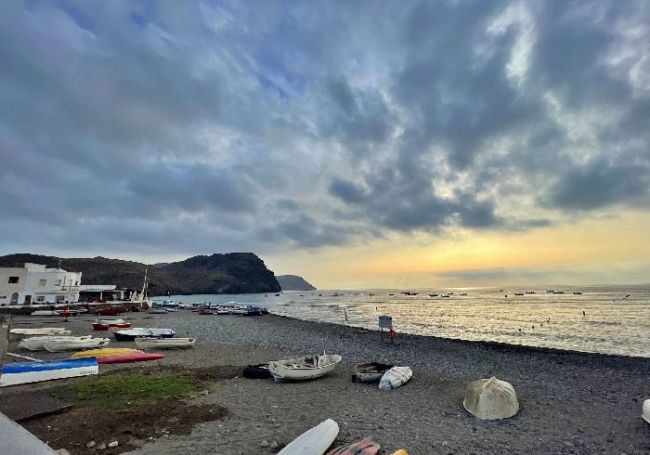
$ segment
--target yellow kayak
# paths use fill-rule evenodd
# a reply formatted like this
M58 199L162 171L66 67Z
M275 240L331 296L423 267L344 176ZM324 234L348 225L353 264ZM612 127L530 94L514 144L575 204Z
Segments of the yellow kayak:
M143 351L137 349L129 348L103 348L99 349L88 350L79 352L72 355L71 358L75 359L91 357L99 358L107 356L119 355L123 355L137 353L143 353Z
M407 451L403 449L401 449L391 454L394 455L408 455Z

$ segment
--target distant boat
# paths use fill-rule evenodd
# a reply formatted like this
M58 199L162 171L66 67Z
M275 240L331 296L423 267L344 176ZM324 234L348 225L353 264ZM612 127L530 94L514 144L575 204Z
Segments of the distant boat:
M122 329L126 329L131 327L131 323L127 322L122 319L118 319L114 320L100 320L91 324L94 331L105 331L111 328Z
M31 313L31 316L59 316L61 313L59 311L47 310L38 310Z
M583 293L579 291L574 291L573 294L576 295L582 295Z
M137 338L141 337L156 338L171 338L175 336L175 332L171 329L157 328L135 328L131 329L116 331L113 333L116 341L133 341Z
M147 311L148 314L167 314L168 312L168 310L164 308L159 308L155 307Z
M161 339L149 338L136 338L135 343L139 349L182 349L193 348L196 340L193 338L165 338Z
M285 380L297 381L314 379L328 374L333 371L343 358L339 355L322 354L318 355L269 362L269 370L276 381Z
M436 297L439 295L437 294L433 293L435 294L429 294L429 297Z
M71 340L47 340L43 342L43 345L46 350L50 352L59 352L73 350L79 350L104 347L108 345L111 340L107 338L83 338L85 339Z

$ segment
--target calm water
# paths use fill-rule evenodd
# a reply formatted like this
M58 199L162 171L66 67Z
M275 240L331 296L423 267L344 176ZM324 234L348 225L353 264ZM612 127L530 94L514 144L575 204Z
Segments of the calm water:
M650 357L650 285L638 286L619 286L516 288L463 289L419 289L417 296L403 296L400 290L370 290L358 291L338 290L307 292L297 291L285 292L277 296L272 294L215 295L173 296L172 298L185 302L200 302L223 303L234 300L238 303L252 303L267 307L271 313L312 321L323 321L378 330L378 315L392 315L396 332L438 336L455 339L496 341L512 344L558 348L592 352ZM429 297L430 293L441 293L454 292L449 298ZM515 292L535 291L534 295L514 296ZM565 294L547 294L546 289L562 290ZM574 291L583 295L573 295Z

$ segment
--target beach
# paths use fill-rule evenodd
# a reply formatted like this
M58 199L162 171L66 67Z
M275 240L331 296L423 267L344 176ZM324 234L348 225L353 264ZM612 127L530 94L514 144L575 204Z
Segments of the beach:
M171 454L180 453L258 454L275 453L264 442L284 445L302 432L328 418L338 421L340 431L336 443L348 443L371 435L388 453L404 447L412 454L555 453L608 453L650 454L650 426L640 418L641 402L650 396L650 359L625 357L452 340L401 334L393 346L377 332L331 324L309 322L272 315L252 317L222 315L200 316L187 310L165 315L129 314L123 315L138 327L171 327L181 336L197 337L197 346L191 351L169 351L160 364L188 369L228 366L233 373L211 383L204 393L198 394L187 404L218 406L227 410L227 415L215 420L196 424L188 435L164 434L151 440L139 440L119 434L121 445L101 453ZM343 355L343 363L330 375L318 380L300 383L275 383L271 380L254 380L243 378L236 373L245 365L323 351ZM516 388L521 410L514 418L498 421L481 421L468 414L461 406L466 386L471 381L493 376L509 382ZM401 388L388 392L378 391L376 384L351 383L350 376L352 365L368 360L413 367L414 378ZM90 319L80 317L67 323L46 324L71 328L74 334L90 334ZM49 385L37 384L0 390L0 400L7 400L12 393L33 389L43 390ZM101 373L121 368L152 368L151 363L101 368ZM46 422L30 422L26 426L40 437ZM74 453L100 452L82 447L66 447ZM34 353L35 357L46 359L63 355ZM59 415L44 419L63 419ZM13 343L9 351L17 352ZM128 348L132 343L119 343Z

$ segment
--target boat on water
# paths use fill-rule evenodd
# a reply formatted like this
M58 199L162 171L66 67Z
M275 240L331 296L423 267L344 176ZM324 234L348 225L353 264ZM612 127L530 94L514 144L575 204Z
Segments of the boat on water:
M332 444L336 438L339 432L338 424L332 419L328 419L315 426L308 430L299 436L283 448L277 455L323 455Z
M78 341L91 338L91 335L83 336L64 336L58 335L52 336L46 335L48 336L39 336L26 338L20 341L18 345L19 348L28 350L33 351L41 351L46 350L45 345L46 342L55 341L60 341L69 342Z
M80 350L84 349L104 347L108 345L111 339L107 338L83 338L85 339L73 340L47 340L43 342L43 345L46 350L50 352L59 352L73 350Z
M137 338L172 338L175 336L175 332L171 329L163 328L135 328L131 329L114 331L113 334L117 342L118 341L133 341Z
M100 320L92 323L93 330L98 331L104 331L108 330L112 328L119 329L126 329L130 328L132 324L122 319L116 319L114 320Z
M42 328L22 329L18 328L10 330L10 340L16 340L21 339L26 337L37 336L56 336L54 335L63 336L71 334L71 330L66 329L62 328L48 327L44 327Z
M380 380L384 373L394 366L376 362L370 362L356 365L353 370L352 377L352 382L375 382Z
M0 386L7 386L66 378L99 374L97 358L84 358L82 359L69 359L45 362L10 363L3 366L0 376Z
M342 360L340 355L324 354L269 362L269 370L276 381L292 381L309 380L321 377L326 375L333 371Z
M69 357L74 359L83 358L87 358L91 357L98 358L109 356L124 355L128 354L143 353L143 351L137 349L131 348L102 348L98 349L87 350L75 353Z
M144 349L188 349L194 347L196 340L197 339L191 338L136 338L135 343L139 348Z

